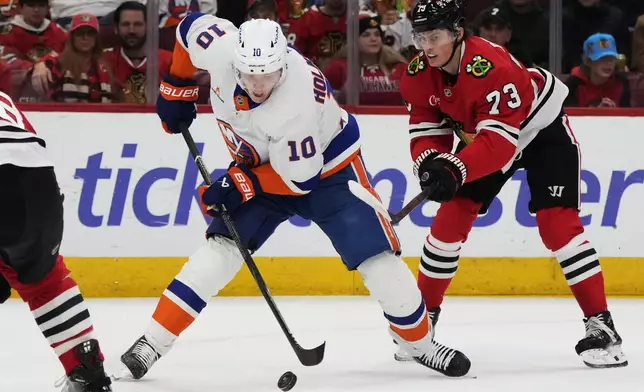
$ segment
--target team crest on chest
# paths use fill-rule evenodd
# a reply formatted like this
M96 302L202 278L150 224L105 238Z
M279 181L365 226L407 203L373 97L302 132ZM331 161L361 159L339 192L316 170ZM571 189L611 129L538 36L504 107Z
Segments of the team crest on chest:
M473 58L471 63L466 64L465 69L466 73L470 74L476 78L482 78L486 76L494 67L493 63L489 60L484 57L476 54Z
M426 69L427 66L425 61L423 58L423 54L421 53L412 59L408 66L407 71L408 75L413 76Z

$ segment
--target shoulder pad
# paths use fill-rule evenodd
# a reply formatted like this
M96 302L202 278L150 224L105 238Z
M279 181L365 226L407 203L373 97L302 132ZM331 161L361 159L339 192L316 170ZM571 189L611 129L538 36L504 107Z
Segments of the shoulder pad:
M412 59L408 65L407 70L407 74L411 76L413 76L427 69L427 64L425 59L424 58L424 53L420 53Z

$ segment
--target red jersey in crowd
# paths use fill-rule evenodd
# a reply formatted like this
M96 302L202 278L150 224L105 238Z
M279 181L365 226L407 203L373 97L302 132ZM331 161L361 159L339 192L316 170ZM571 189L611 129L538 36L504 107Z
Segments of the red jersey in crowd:
M346 42L346 15L339 17L334 17L324 14L315 6L313 6L299 18L293 20L290 24L287 37L289 43L295 47L298 51L318 65L323 66L325 61L342 48Z
M393 68L388 77L378 65L363 66L360 71L360 92L359 101L361 105L400 105L402 101L401 95L399 89L399 81L408 66L404 63L400 63ZM345 58L339 58L330 61L323 70L324 75L326 76L334 90L342 90L347 80L347 62Z
M569 95L565 102L565 106L584 107L596 107L600 106L615 107L631 107L631 98L630 85L628 79L625 74L618 72L613 75L607 82L601 85L596 85L590 81L589 77L582 72L580 67L575 67L572 71L566 83L570 90ZM606 103L607 98L610 102Z
M130 59L125 54L121 47L106 49L104 55L105 60L111 68L116 79L122 87L123 99L125 103L147 103L146 83L147 59L142 60L136 67ZM158 55L158 67L160 75L169 73L170 66L172 61L172 53L165 50L159 50Z
M0 36L0 44L13 49L32 62L38 62L45 56L53 52L60 53L64 48L67 38L67 33L60 26L46 19L40 28L35 28L27 24L24 20L21 15L17 15L10 23L6 25Z
M468 145L456 154L468 168L467 183L497 171L509 168L516 156L532 141L539 131L554 121L561 112L561 107L568 90L565 85L548 72L540 69L528 70L502 47L477 37L468 37L462 45L458 75L450 75L429 65L423 52L412 60L402 78L400 88L410 114L411 153L414 160L425 150L434 149L443 152L451 152L453 145L453 133Z

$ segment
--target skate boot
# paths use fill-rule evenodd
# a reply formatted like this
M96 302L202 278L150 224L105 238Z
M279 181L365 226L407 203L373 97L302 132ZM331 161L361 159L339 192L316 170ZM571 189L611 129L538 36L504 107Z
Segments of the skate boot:
M449 377L460 377L466 375L469 371L471 364L470 360L460 351L447 347L435 341L432 341L432 350L428 353L419 357L413 357L413 359L420 364L445 375Z
M605 311L584 319L586 334L584 338L579 341L575 348L578 355L581 356L585 364L592 368L607 368L628 366L628 362L621 348L622 340L615 328L611 315L609 311Z
M75 353L81 364L72 370L69 376L65 376L55 385L62 388L62 392L112 392L111 384L111 380L105 373L102 361L100 359L99 354L98 343L94 338L82 343L75 347Z
M127 369L126 372L130 373L131 377L138 380L146 374L152 366L161 356L151 344L147 340L143 335L121 356L121 361Z
M409 362L414 361L414 357L409 354L394 340L395 345L396 343L397 350L394 354L394 360L401 362ZM429 318L432 323L432 334L435 334L435 327L438 321L441 310L441 308L439 307L431 310L428 310L428 314Z

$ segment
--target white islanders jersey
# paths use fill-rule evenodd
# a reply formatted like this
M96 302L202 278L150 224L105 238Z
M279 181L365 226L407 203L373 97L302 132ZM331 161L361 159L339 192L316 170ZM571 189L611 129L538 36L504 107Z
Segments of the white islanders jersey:
M195 13L186 17L177 28L177 41L180 46L175 51L185 50L191 64L195 67L209 72L211 79L211 104L221 133L234 160L254 168L264 191L269 193L299 195L308 193L316 186L320 178L326 177L344 168L356 157L360 148L359 132L356 120L340 107L333 97L331 87L319 69L295 50L290 48L286 57L286 74L281 83L276 86L269 97L261 104L254 103L247 93L237 84L233 64L235 46L239 36L237 28L227 20L210 15Z

